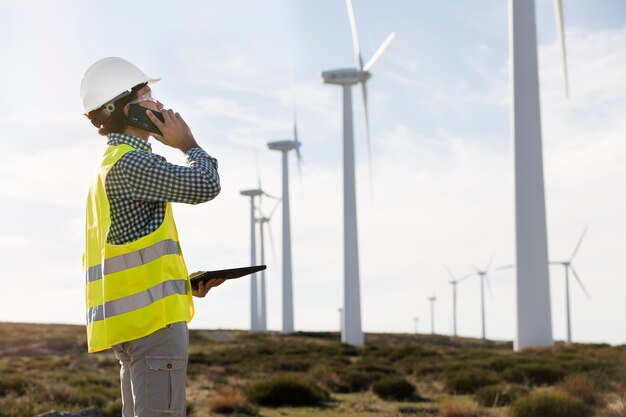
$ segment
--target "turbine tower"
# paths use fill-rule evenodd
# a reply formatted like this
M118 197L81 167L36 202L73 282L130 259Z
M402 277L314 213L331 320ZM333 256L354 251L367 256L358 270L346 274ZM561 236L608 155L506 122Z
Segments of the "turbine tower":
M265 243L264 228L266 224L268 228L273 255L275 253L274 248L271 228L269 228L269 224L274 213L280 201L278 201L268 216L264 216L259 209L260 215L255 221L259 224L260 240L261 246L260 250L261 260L261 265L265 265ZM259 331L267 331L267 307L266 284L266 270L262 270L260 273L260 279L259 314Z
M353 85L361 83L365 116L368 151L371 167L371 148L369 144L369 131L366 82L371 76L370 71L396 34L391 32L368 63L363 65L351 0L346 0L346 4L352 32L352 36L356 62L356 68L342 69L321 72L321 76L324 83L342 86L343 92L343 170L344 220L344 323L341 342L355 346L363 346L364 342L361 321L360 292L360 283L358 259L358 246L354 154L352 103L351 90Z
M431 334L435 335L435 331L434 322L435 324L434 317L434 303L436 302L436 298L433 294L433 296L428 298L429 303L430 301L431 319Z
M260 281L259 312L258 323L259 331L267 331L267 304L266 291L265 270L260 271ZM264 225L271 220L267 217L262 216L256 219L259 224L260 239L261 245L260 251L261 259L261 264L265 265L265 255L264 232Z
M579 248L588 228L585 228L569 260L560 262L550 262L550 264L563 265L565 272L565 283L566 305L566 314L567 336L567 343L572 344L571 328L570 301L569 270L572 272L579 285L589 300L591 298L589 294L575 270L571 264L571 263Z
M290 220L289 179L289 167L288 152L295 149L299 165L301 162L300 148L301 144L298 140L295 104L294 100L294 114L293 139L276 141L267 143L268 149L282 152L282 186L283 190L282 195L282 245L283 252L282 261L282 289L283 325L282 332L285 334L290 334L294 332L293 290Z
M250 198L251 240L251 265L256 265L256 247L255 208L254 197L261 196L265 193L259 188L257 189L251 189L240 191L240 195L245 196ZM260 331L258 294L257 285L257 278L256 273L251 276L250 307L250 331Z
M462 277L457 279L455 276L445 264L444 266L452 280L448 282L452 285L453 291L453 334L455 338L457 335L457 285L461 282L472 276L472 274L468 274Z
M515 343L516 351L531 346L549 346L553 344L551 316L546 220L539 90L534 0L509 0L510 38L513 105L512 110L512 130L515 159L516 272L517 298L517 331ZM555 0L556 13L565 71L566 93L568 89L565 56L565 46L560 0Z
M476 274L480 277L481 291L481 337L484 341L486 338L486 333L485 310L485 304L484 287L485 281L486 279L489 286L488 276L486 270L482 271L483 270L476 270Z

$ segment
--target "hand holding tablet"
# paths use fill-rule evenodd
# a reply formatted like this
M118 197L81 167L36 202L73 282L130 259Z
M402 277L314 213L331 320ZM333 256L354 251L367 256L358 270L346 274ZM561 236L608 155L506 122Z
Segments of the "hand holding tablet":
M255 273L266 269L266 264L246 267L218 270L195 273L190 276L190 280L192 288L197 288L199 282L206 282L213 279L234 279Z

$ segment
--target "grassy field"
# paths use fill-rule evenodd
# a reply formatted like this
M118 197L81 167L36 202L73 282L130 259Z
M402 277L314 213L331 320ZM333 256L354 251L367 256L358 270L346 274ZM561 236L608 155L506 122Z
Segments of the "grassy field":
M579 413L564 411L568 417L583 416L626 417L626 346L556 344L552 349L530 349L516 354L509 343L432 335L366 334L366 348L360 349L340 344L338 333L302 333L286 336L274 333L256 334L240 331L197 331L190 331L190 351L187 388L190 417L229 415L254 415L267 417L300 416L404 417L425 416L460 417L484 416L503 417L558 416L552 412L543 415L536 406L566 410L569 403ZM119 366L111 351L87 355L84 326L0 323L0 417L26 417L52 410L75 411L97 406L108 416L119 416ZM262 405L264 400L253 399L253 390L261 385L273 383L273 378L286 375L314 389L322 395L319 405L296 407L289 406L273 407ZM400 398L381 399L384 386L392 396L399 394L396 382L410 383L415 392ZM279 390L274 393L289 403L291 394ZM530 404L530 413L524 409L524 401Z

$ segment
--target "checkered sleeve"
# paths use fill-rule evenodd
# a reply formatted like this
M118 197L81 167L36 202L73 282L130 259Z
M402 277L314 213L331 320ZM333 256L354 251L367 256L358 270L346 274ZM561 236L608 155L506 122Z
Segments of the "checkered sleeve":
M187 154L187 166L181 166L169 163L161 156L148 152L137 150L125 154L118 163L122 171L131 194L130 199L153 202L174 202L192 204L197 204L208 201L216 197L221 191L217 160L211 157L201 148L191 148Z

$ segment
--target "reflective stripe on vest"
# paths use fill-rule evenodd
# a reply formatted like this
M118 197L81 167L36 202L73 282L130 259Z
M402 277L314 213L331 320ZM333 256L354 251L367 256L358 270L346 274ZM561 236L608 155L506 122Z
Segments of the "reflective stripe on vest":
M110 274L145 264L167 254L179 254L179 243L170 239L155 243L155 244L140 250L110 258L105 260L104 267L104 274ZM102 266L99 264L89 268L86 273L86 284L92 282L102 279Z
M89 309L87 315L87 323L89 323L133 311L147 306L158 300L162 299L168 296L176 294L184 295L187 291L187 284L186 280L171 280L162 283L136 294L107 302L105 304L96 306Z
M87 337L89 353L104 350L113 345L141 338L172 323L191 320L193 316L193 305L188 275L178 240L178 236L171 210L171 204L167 202L163 223L153 232L135 241L121 245L113 245L105 242L111 222L109 202L106 193L106 174L125 153L135 150L127 144L106 148L98 175L91 185L87 202L85 254L83 260L83 269L85 274Z

